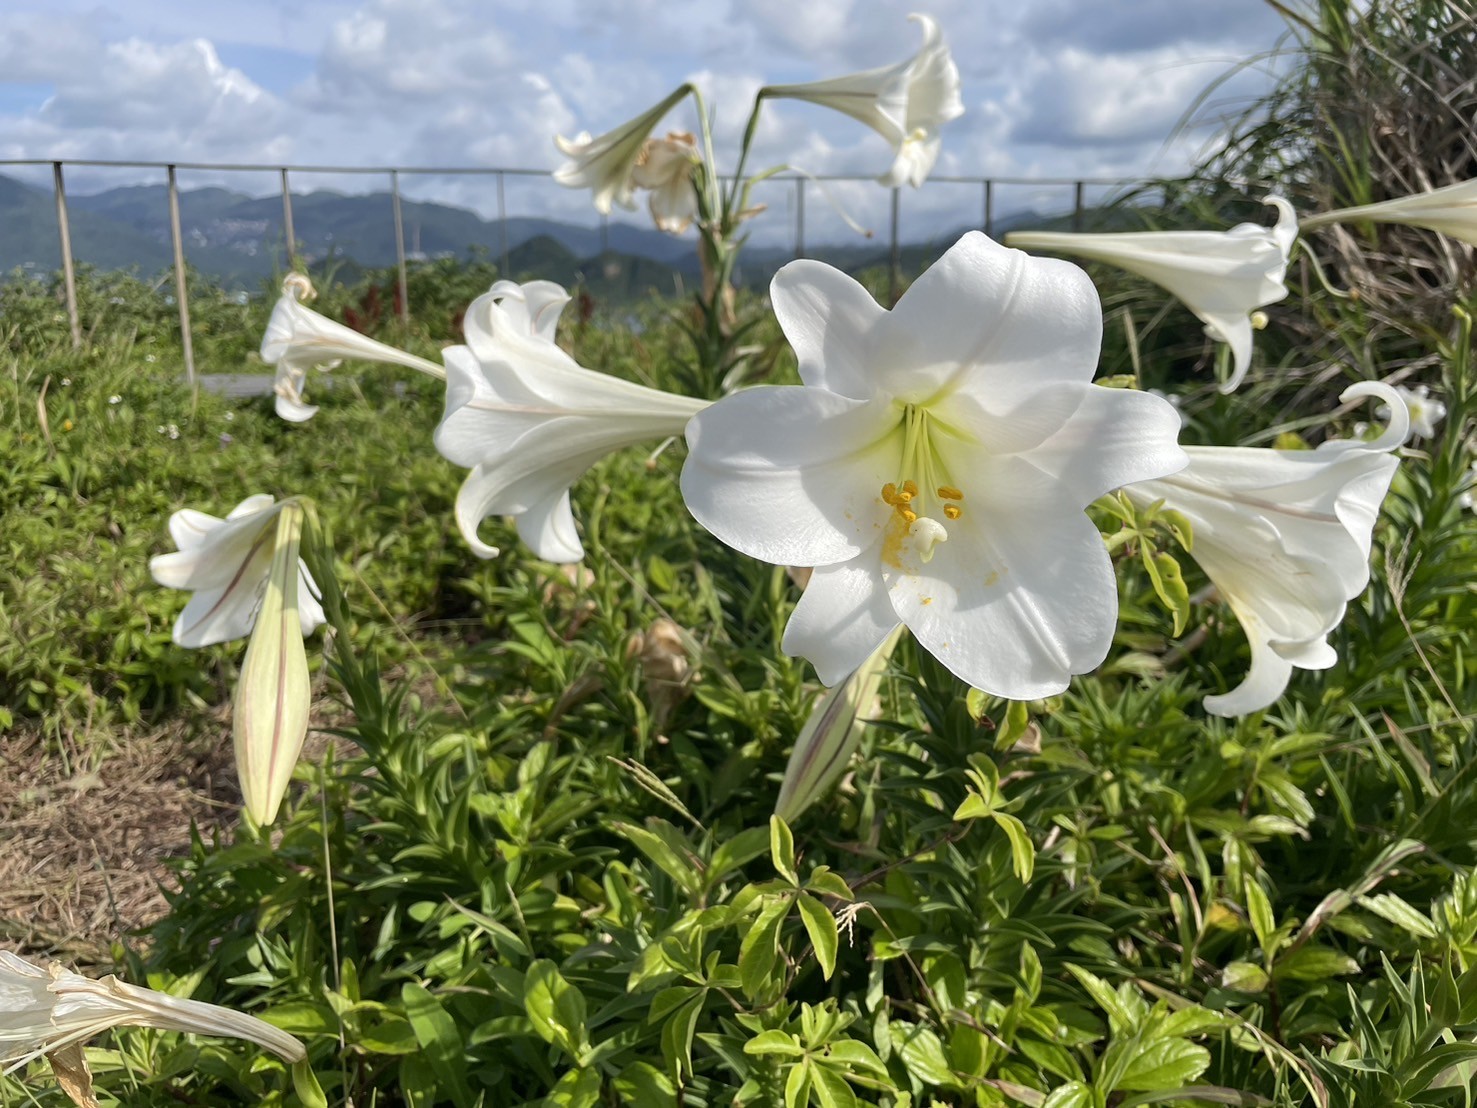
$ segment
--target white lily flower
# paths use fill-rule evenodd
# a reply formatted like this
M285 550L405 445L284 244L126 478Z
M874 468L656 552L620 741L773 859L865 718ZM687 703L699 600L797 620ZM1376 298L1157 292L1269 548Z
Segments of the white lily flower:
M519 535L542 560L571 563L584 557L570 506L569 490L574 481L607 453L636 443L679 435L690 418L708 402L676 396L580 367L553 341L554 325L568 294L548 281L522 285L501 281L468 307L464 324L468 344L444 350L448 376L445 414L435 433L436 449L453 463L472 468L456 499L456 519L465 539L479 557L495 557L500 551L478 538L480 522L491 515L514 515Z
M1429 396L1427 385L1420 385L1413 389L1394 385L1394 390L1404 404L1409 416L1412 437L1431 438L1435 436L1437 425L1446 417L1447 409L1443 402ZM1376 414L1383 419L1390 419L1390 408L1381 405Z
M1316 214L1301 220L1304 229L1326 224L1364 220L1416 226L1436 231L1477 247L1477 178L1425 192L1377 203Z
M877 180L885 186L896 187L906 182L917 188L929 176L941 149L940 127L964 113L959 72L936 22L927 15L915 13L908 17L923 28L923 42L915 56L896 64L835 78L804 84L769 86L760 92L765 97L797 99L819 104L849 115L881 134L892 146L896 157L889 171Z
M613 203L634 211L633 191L636 186L633 175L648 137L668 111L692 91L692 86L684 84L647 112L596 138L583 131L572 140L557 135L554 141L559 150L570 159L552 173L555 181L568 188L592 188L594 207L603 215L609 215Z
M672 132L663 139L649 139L644 143L632 173L632 180L636 187L650 190L649 206L654 223L659 230L674 235L682 234L698 214L698 202L694 184L694 168L700 162L693 134Z
M276 366L275 406L278 417L293 422L306 422L319 408L304 402L303 392L306 370L312 367L327 371L347 359L403 365L442 379L443 367L367 337L304 306L302 301L316 296L310 281L302 274L291 274L283 281L282 294L272 311L259 353L264 363Z
M275 503L271 494L257 494L238 504L224 520L193 509L182 509L171 516L168 529L179 551L151 558L149 568L156 582L166 587L190 590L195 593L175 622L172 639L181 646L196 648L244 637L252 632L271 570L276 541L276 519L288 502ZM305 565L298 561L299 611L303 636L309 634L326 620L316 599L317 587Z
M1338 660L1326 637L1342 620L1347 604L1368 585L1372 529L1399 461L1390 453L1408 438L1410 423L1406 407L1394 388L1369 381L1346 389L1342 401L1373 395L1385 400L1392 414L1389 426L1375 440L1333 440L1312 451L1188 446L1189 466L1173 475L1126 486L1123 491L1139 507L1161 501L1188 517L1193 525L1193 555L1240 622L1251 646L1251 667L1244 682L1224 695L1205 697L1203 706L1212 714L1235 717L1267 707L1282 695L1294 669L1325 669Z
M245 1039L271 1051L289 1063L299 1062L307 1056L303 1045L290 1035L257 1018L217 1005L181 998L122 982L112 975L90 980L53 963L46 969L0 949L0 1063L7 1074L43 1054L49 1054L83 1042L111 1028L125 1026L147 1027L176 1032Z
M817 567L785 631L783 649L813 661L823 683L834 684L859 667L900 621L951 671L973 686L1012 700L1051 696L1105 657L1117 618L1117 584L1105 545L1083 509L1107 490L1181 468L1177 415L1168 403L1147 394L1092 385L1102 331L1101 305L1089 278L1071 263L1029 257L971 231L918 279L890 312L845 273L815 261L792 261L776 275L770 291L776 314L797 355L803 386L758 387L729 396L691 419L681 489L695 518L727 544L767 562Z
M1102 261L1142 276L1169 291L1203 322L1210 337L1230 345L1233 363L1232 375L1219 391L1230 393L1240 384L1250 366L1253 332L1258 323L1256 309L1287 297L1285 281L1288 258L1298 232L1297 216L1289 203L1279 196L1267 196L1264 202L1277 208L1278 220L1272 228L1245 222L1225 231L1184 231L1084 234L1015 231L1006 235L1007 244L1031 250L1048 250Z

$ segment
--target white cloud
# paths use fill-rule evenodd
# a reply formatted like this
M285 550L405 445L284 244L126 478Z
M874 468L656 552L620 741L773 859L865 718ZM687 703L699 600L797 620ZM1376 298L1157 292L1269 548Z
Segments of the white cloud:
M602 131L636 115L690 75L715 111L719 163L730 169L754 93L762 83L813 80L898 61L916 48L917 28L906 20L917 0L726 0L324 0L304 10L283 0L238 0L230 5L168 0L8 0L0 22L0 105L0 157L73 157L369 165L472 165L551 169L559 162L552 135ZM1106 5L1099 0L940 0L928 6L951 43L963 77L967 114L946 127L938 175L1130 176L1183 169L1203 133L1165 145L1166 134L1210 78L1274 43L1281 25L1246 0L1142 0ZM813 105L777 101L764 106L750 167L787 162L814 173L879 174L891 161L887 143L851 119ZM978 187L933 184L904 198L904 224L978 222ZM586 197L539 180L508 178L509 207L593 218ZM466 201L487 212L490 190L485 179L405 177L406 194ZM869 184L837 186L840 201L863 222L885 224L887 195ZM761 189L777 226L793 213L793 185ZM1267 87L1266 75L1252 71L1233 80L1216 99L1244 97ZM383 179L303 176L304 185L382 189ZM807 186L807 220L818 228L834 222L816 188ZM696 116L685 104L669 116L663 128L694 129ZM23 84L26 93L4 100L6 82ZM51 92L38 109L37 86Z

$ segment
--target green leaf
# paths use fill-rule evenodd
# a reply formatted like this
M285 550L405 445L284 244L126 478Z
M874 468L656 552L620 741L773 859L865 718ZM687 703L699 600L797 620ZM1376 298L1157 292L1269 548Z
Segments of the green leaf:
M670 1108L676 1101L676 1089L669 1076L648 1063L639 1061L627 1066L611 1083L622 1103L630 1108Z
M803 1060L791 1067L786 1081L784 1093L785 1108L804 1108L808 1102L811 1083L810 1074L810 1064L808 1060Z
M1249 993L1260 993L1266 989L1270 977L1263 968L1253 963L1242 961L1235 961L1228 964L1222 971L1221 985L1226 988Z
M991 814L996 823L1006 834L1010 841L1013 871L1023 884L1029 884L1034 871L1034 863L1035 855L1034 846L1024 825L1019 819L1005 812L997 811Z
M744 1043L744 1053L752 1055L778 1055L798 1058L806 1053L794 1036L782 1030L770 1028Z
M1245 880L1244 888L1248 917L1259 944L1261 950L1268 961L1272 959L1280 942L1276 934L1276 925L1270 901L1266 893L1249 875Z
M838 947L838 931L835 918L818 900L803 891L796 899L800 915L822 969L824 979L829 980L834 972Z
M822 1108L857 1108L858 1102L854 1092L842 1075L823 1064L816 1064L812 1071L814 1088Z
M884 1080L888 1079L888 1072L884 1063L872 1048L863 1042L853 1039L842 1039L829 1044L826 1056L829 1060L842 1064L854 1071L864 1071Z
M582 1068L567 1071L550 1091L543 1103L548 1108L592 1108L599 1103L602 1082L599 1071L593 1068Z
M763 827L754 827L740 832L718 846L712 855L708 873L708 884L710 888L727 875L765 852L770 842L770 831Z
M579 1061L585 1050L586 1005L582 994L564 979L552 961L539 959L530 965L526 974L524 990L524 1005L536 1033L547 1042L558 1044L574 1061Z
M778 899L765 905L741 943L739 966L743 990L751 1000L770 995L771 975L777 959L779 930L789 907L789 899Z
M1408 1098L1413 1097L1429 1088L1442 1072L1450 1067L1477 1059L1477 1043L1457 1042L1435 1047L1409 1062L1397 1072L1402 1097Z
M614 829L628 839L646 856L690 895L696 895L702 888L702 876L688 858L683 857L661 836L649 830L619 821L613 824Z
M770 847L773 864L777 872L793 885L800 885L795 863L795 853L793 836L786 822L777 815L772 815L770 822Z
M1115 1034L1126 1033L1135 1023L1133 1016L1117 994L1105 981L1072 963L1067 963L1066 968L1075 976L1088 992L1096 1004L1108 1015L1110 1028Z
M955 1081L941 1042L935 1033L928 1028L899 1021L890 1023L889 1029L894 1050L900 1055L905 1068L910 1074L926 1084L953 1087Z
M1278 980L1290 980L1313 981L1341 975L1359 974L1361 967L1356 960L1340 952L1323 947L1305 946L1290 952L1273 965L1272 976Z
M1191 1083L1203 1073L1212 1060L1206 1048L1182 1039L1160 1039L1148 1043L1132 1057L1111 1091L1130 1091L1147 1092L1176 1089Z
M951 818L956 821L969 820L988 817L993 810L986 798L976 792L970 791L954 812Z
M466 1080L466 1066L464 1046L455 1021L442 1007L439 1001L423 986L413 981L402 985L401 996L408 1019L422 1050L421 1058L428 1062L444 1094L448 1092L458 1105L471 1105L474 1100Z
M676 1009L663 1026L661 1035L663 1055L675 1073L692 1073L692 1045L698 1020L707 995L704 991Z
M1093 1108L1092 1088L1080 1081L1070 1081L1054 1089L1045 1099L1042 1108Z
M1010 701L1007 706L1006 713L997 730L993 747L998 751L1008 751L1027 735L1030 724L1030 714L1028 704L1023 701Z

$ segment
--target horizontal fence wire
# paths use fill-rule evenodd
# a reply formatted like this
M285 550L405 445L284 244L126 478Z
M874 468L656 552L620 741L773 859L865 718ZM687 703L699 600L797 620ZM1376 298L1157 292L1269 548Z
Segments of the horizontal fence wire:
M549 170L512 167L450 166L357 166L314 164L137 161L108 159L0 159L0 168L51 167L67 309L73 346L81 348L83 331L78 306L74 259L64 176L70 167L161 171L167 183L170 234L182 339L188 379L196 380L192 354L190 312L184 274L186 259L180 218L177 175L180 170L226 173L272 173L280 181L284 240L288 269L295 268L300 258L294 224L290 174L381 176L389 182L396 260L398 309L402 320L409 318L405 241L399 178L414 176L481 176L495 179L502 271L510 271L506 178L551 178ZM1151 183L1148 178L988 176L937 175L929 178L926 184L974 185L981 189L981 230L993 237L996 224L996 191L999 186L1073 189L1072 227L1082 227L1087 187L1120 188ZM794 182L794 222L790 253L797 258L806 256L806 188L813 183L823 191L828 183L873 182L875 178L853 174L780 174L774 179ZM890 292L895 301L901 284L900 218L903 190L890 190L889 234ZM608 217L601 216L601 249L608 242Z

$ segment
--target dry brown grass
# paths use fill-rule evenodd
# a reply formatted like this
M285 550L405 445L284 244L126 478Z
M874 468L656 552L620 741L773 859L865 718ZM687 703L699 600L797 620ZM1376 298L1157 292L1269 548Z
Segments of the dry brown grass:
M167 860L188 848L192 824L206 836L234 822L239 798L226 718L214 718L192 736L181 723L145 732L124 731L109 736L105 744L90 742L84 754L68 758L34 730L19 729L0 737L0 938L13 949L50 953L71 963L96 964L109 962L109 946L157 920L168 908L160 886L169 880Z

